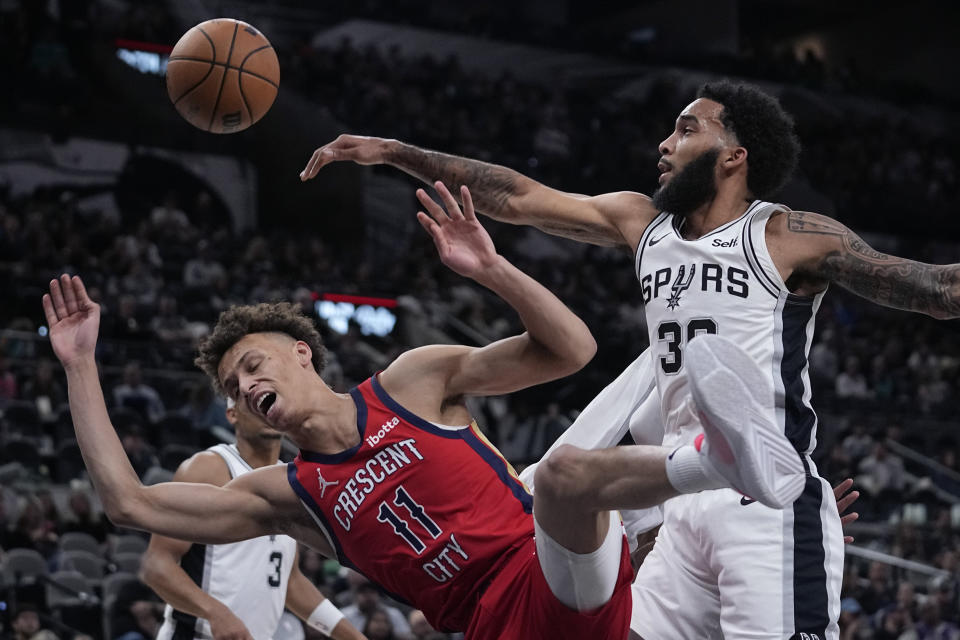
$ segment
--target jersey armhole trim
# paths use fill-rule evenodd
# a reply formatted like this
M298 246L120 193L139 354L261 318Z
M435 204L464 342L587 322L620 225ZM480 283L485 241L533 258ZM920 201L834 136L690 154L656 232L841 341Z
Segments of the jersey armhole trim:
M661 225L670 218L670 215L662 211L647 227L641 237L635 253L635 275L638 280L640 279L640 269L644 249L647 245L648 240L656 228Z
M434 435L449 439L461 439L460 434L467 428L455 430L445 429L436 425L429 421L415 414L401 405L388 394L379 382L377 375L370 378L371 387L379 400L399 417L414 427Z

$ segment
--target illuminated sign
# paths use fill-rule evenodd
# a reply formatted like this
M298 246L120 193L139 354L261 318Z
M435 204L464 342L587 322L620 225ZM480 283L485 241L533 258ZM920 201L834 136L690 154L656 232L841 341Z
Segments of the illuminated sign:
M350 320L356 322L363 335L387 336L391 333L396 323L396 315L390 310L395 308L397 303L395 299L335 294L322 294L315 304L315 310L318 316L324 319L330 328L340 334L347 333Z
M172 47L168 45L122 39L117 39L115 43L117 48L117 57L127 65L143 73L158 75L165 75L167 64Z

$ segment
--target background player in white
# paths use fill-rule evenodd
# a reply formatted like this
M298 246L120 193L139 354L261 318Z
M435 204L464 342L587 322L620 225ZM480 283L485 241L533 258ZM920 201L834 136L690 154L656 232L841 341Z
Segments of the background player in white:
M534 500L537 564L549 589L570 621L590 625L613 592L620 575L622 537L618 522L608 511L618 507L638 508L655 504L699 484L708 487L735 486L775 505L791 502L802 487L803 471L785 438L765 424L718 425L702 448L686 445L673 452L657 447L620 447L611 450L585 451L572 447L559 448L539 470ZM67 374L71 414L85 462L109 517L119 524L215 544L284 532L331 556L335 553L319 524L309 516L281 466L271 465L246 474L219 488L206 484L165 483L143 487L129 464L107 414L94 356L99 325L99 307L91 301L79 278L64 275L50 283L50 293L42 298L52 345ZM571 373L592 357L596 345L586 326L547 290L500 257L475 217L467 189L460 190L466 206L462 212L446 189L438 185L446 213L421 190L418 197L431 215L417 216L433 238L445 265L491 288L518 311L527 332L481 348L439 344L409 351L379 374L379 384L396 402L435 424L463 424L471 419L462 401L465 394L500 394ZM319 376L323 348L293 337L285 318L285 330L256 330L237 324L238 338L216 361L216 379L238 402L241 411L257 412L306 451L335 454L363 444L357 430L357 408L351 396L332 393ZM709 386L713 355L708 339L691 346L690 366L705 375L692 377ZM440 460L416 468L418 474L448 474ZM522 624L527 612L497 609L496 613ZM615 610L626 631L630 611L621 611L622 589ZM555 637L549 629L524 632L523 638ZM253 402L255 392L259 400L272 396L268 411ZM778 458L783 465L763 465L770 456ZM685 489L673 488L680 470ZM319 341L311 326L307 341ZM240 309L227 323L242 320ZM734 443L736 458L725 455ZM537 587L536 598L550 598ZM406 594L417 605L415 592Z
M650 639L680 637L774 638L805 634L812 638L837 638L843 555L839 520L828 484L817 476L809 454L815 446L816 418L810 405L806 358L819 299L831 281L880 304L948 319L960 315L960 265L929 265L876 252L843 224L824 216L763 202L788 181L800 152L791 119L774 99L752 86L723 82L702 86L698 98L680 113L670 134L660 143L660 186L652 197L634 192L616 192L590 197L556 191L505 167L420 149L394 140L345 135L315 151L300 177L307 181L329 162L348 160L363 164L389 164L427 182L439 180L470 187L480 212L502 221L535 226L547 232L601 245L626 247L636 255L665 427L665 443L680 441L700 428L700 417L687 402L689 386L683 359L691 339L702 333L721 332L742 344L774 383L773 397L764 398L732 380L741 393L753 396L748 409L760 419L774 420L794 444L810 474L804 494L792 509L776 515L731 492L669 502L656 548L641 569L633 602L643 615L634 617L634 630Z
M299 569L297 541L285 535L265 536L225 545L202 545L154 534L142 562L140 576L167 604L158 640L266 640L273 637L285 607L313 627L336 640L361 640L366 637L353 626L331 602L324 597ZM172 480L179 482L205 483L221 487L252 469L278 464L283 435L268 426L255 415L238 412L233 401L228 399L226 414L236 433L236 445L218 444L182 462Z

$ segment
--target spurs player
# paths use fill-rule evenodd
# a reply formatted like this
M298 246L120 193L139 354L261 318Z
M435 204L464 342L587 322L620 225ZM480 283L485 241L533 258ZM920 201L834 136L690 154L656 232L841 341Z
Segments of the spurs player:
M285 607L312 626L335 640L361 640L365 638L342 614L299 570L297 542L286 535L264 536L230 544L201 545L154 534L142 562L141 579L167 602L163 622L156 640L241 640L245 638L267 640L273 637ZM216 445L190 458L181 465L174 477L178 482L201 482L220 486L259 467L279 464L282 435L251 415L237 412L234 401L228 400L227 417L235 429L238 443Z
M680 113L671 132L660 145L660 186L652 197L631 191L589 197L557 191L504 167L421 149L394 140L344 135L315 151L300 177L307 181L329 162L346 160L364 164L389 164L425 181L441 180L470 187L480 212L507 223L533 225L549 233L596 244L630 248L644 299L666 443L679 441L700 429L701 416L689 404L688 350L700 335L715 333L740 343L764 372L764 384L728 382L750 397L750 418L774 423L791 441L808 474L805 490L791 509L771 511L730 490L669 501L656 548L643 565L635 588L633 630L646 638L785 638L798 634L820 639L838 637L839 598L843 559L840 526L833 495L809 458L816 444L816 417L810 404L807 358L817 305L831 281L882 305L948 318L960 316L960 265L929 265L876 252L845 226L827 217L766 202L791 176L799 150L791 119L775 100L754 86L721 82L702 86L698 98Z

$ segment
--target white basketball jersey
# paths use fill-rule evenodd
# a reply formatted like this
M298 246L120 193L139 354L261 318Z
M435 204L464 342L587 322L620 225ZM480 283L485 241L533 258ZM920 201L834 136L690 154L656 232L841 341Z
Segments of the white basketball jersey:
M227 606L245 625L255 640L269 640L275 632L284 609L288 581L296 554L297 542L288 536L277 535L260 537L231 544L213 545L194 544L181 560L181 567L204 591ZM176 610L167 604L164 623L157 635L158 640L212 639L208 621ZM235 445L221 444L208 448L224 459L233 478L253 470L240 455Z
M665 433L664 445L690 442L701 427L687 400L690 396L684 363L685 346L699 334L717 333L731 339L746 350L763 369L771 372L774 384L774 418L799 452L809 454L816 446L816 417L809 402L808 354L813 335L814 320L823 293L811 298L790 294L771 259L765 241L765 228L770 215L779 210L788 210L786 206L755 200L742 216L695 240L684 240L680 232L683 217L661 212L644 232L636 253L636 270L641 287Z

